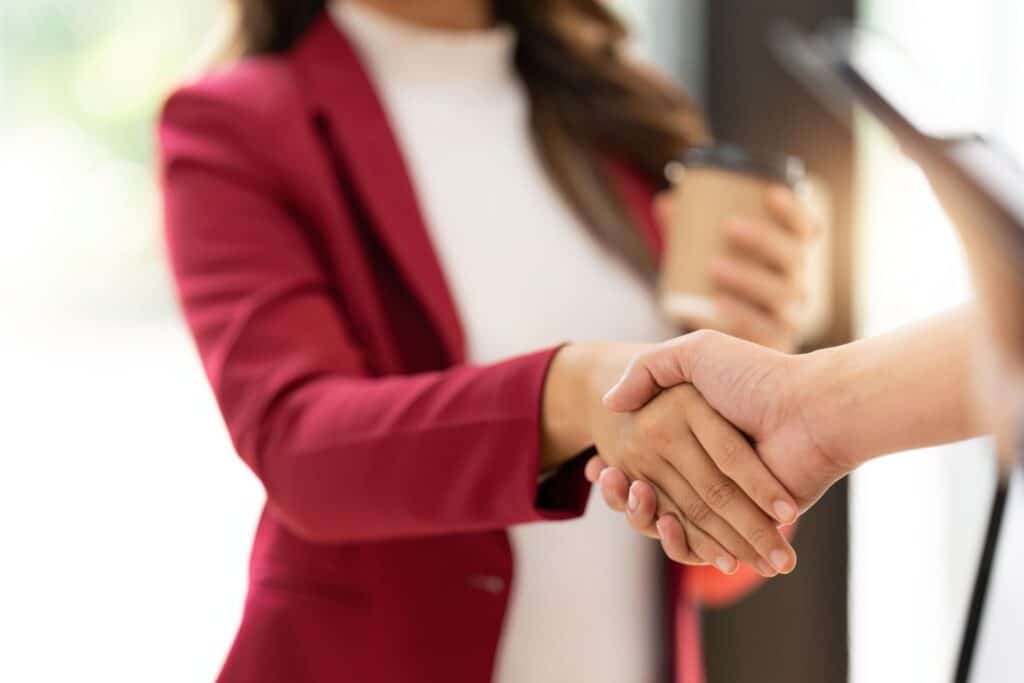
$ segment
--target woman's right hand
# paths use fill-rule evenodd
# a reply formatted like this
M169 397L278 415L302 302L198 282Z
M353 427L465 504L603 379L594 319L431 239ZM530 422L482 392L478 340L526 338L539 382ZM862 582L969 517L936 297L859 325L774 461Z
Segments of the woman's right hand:
M638 350L635 346L597 345L575 345L564 348L556 357L549 376L550 389L565 395L545 397L545 413L557 406L574 413L580 424L577 434L586 434L587 443L595 444L604 462L633 478L648 481L655 487L657 519L669 514L679 520L685 537L662 546L673 560L687 564L711 564L727 574L735 571L740 560L767 577L794 570L796 554L778 527L796 520L797 507L790 495L767 469L742 433L714 411L692 386L684 385L665 391L638 411L614 414L600 400ZM561 382L570 367L580 381L569 383ZM559 387L576 386L576 391L565 393Z

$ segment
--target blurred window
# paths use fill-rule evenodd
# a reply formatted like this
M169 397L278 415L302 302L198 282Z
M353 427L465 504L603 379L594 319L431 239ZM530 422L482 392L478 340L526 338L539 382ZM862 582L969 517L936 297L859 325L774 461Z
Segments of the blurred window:
M158 195L152 172L154 116L167 90L186 73L213 28L213 1L151 2L140 0L29 0L0 3L0 184L4 200L0 248L0 408L4 418L0 441L0 513L5 556L0 568L0 681L206 681L214 679L240 617L246 578L246 558L261 498L260 488L235 457L171 295L161 248Z
M991 446L986 439L935 449L937 458L910 453L870 464L854 475L851 491L851 682L858 683L904 680L935 682L950 680L993 483L993 469L987 456ZM884 132L866 120L859 125L859 229L858 318L862 335L879 333L971 298L971 287L960 246L920 172L907 162ZM1018 38L1024 30L1024 6L1016 0L926 0L898 2L863 0L864 22L895 39L941 82L952 101L987 134L998 139L1024 160L1024 87L1024 46Z

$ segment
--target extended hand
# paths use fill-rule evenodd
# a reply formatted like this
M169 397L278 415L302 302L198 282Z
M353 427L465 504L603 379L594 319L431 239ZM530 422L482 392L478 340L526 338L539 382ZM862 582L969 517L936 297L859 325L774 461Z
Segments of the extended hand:
M681 554L678 559L689 564L712 564L725 573L736 571L738 559L767 577L793 570L796 555L778 528L780 522L796 520L797 508L784 488L775 480L741 433L715 412L691 385L683 385L665 391L634 413L609 413L596 421L595 443L605 462L616 467L629 476L650 481L651 509L680 524L688 539L688 554Z
M743 435L713 409L692 386L685 385L664 391L637 411L613 412L601 400L638 352L651 347L598 344L579 344L566 346L553 360L543 402L552 437L546 450L551 453L577 453L581 443L594 444L605 461L630 477L651 482L652 505L659 515L674 518L690 539L686 551L676 557L687 564L712 564L728 574L736 570L741 560L767 577L794 569L796 556L778 526L793 521L799 512L795 501L765 466ZM560 429L564 417L573 429Z
M811 426L816 422L809 417L815 393L814 356L791 356L715 332L699 331L645 351L634 358L622 379L605 397L605 405L612 411L636 411L665 389L686 383L691 384L718 413L750 437L762 461L794 497L801 510L806 510L836 481L856 466L826 448ZM629 490L631 504L627 505L628 473L604 468L610 464L596 458L587 468L588 478L599 480L607 502L615 509L629 508L630 523L642 533L660 536L669 556L676 560L690 552L688 537L673 519L662 516L655 529L651 487L639 480ZM746 483L740 474L736 484L744 488Z

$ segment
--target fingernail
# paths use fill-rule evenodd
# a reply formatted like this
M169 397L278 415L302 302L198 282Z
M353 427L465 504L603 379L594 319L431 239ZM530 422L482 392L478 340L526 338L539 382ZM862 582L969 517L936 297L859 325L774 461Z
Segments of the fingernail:
M617 383L610 388L604 395L601 401L606 405L610 402L612 395L615 393L622 383L621 378Z
M755 563L755 569L763 576L767 578L774 577L778 573L769 565L764 560L758 559Z
M795 507L783 500L778 500L773 505L773 509L775 513L777 521L784 524L790 524L795 520L797 513Z
M665 535L662 527L663 521L660 517L655 523L655 527L660 539L664 540Z
M774 550L769 553L769 559L771 563L778 572L784 572L789 560L789 554L782 550Z
M714 561L714 565L718 570L724 574L729 575L733 574L736 570L736 561L729 557L723 556L718 558Z
M630 485L627 501L627 506L630 512L635 512L638 506L638 502L634 490L634 485Z

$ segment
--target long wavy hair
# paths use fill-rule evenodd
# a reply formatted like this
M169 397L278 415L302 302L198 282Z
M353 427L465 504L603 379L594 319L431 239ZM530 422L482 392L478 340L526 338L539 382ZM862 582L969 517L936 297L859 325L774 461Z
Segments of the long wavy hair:
M596 237L640 274L650 278L655 272L654 260L619 195L614 190L608 167L610 161L627 163L660 187L665 164L692 145L704 143L709 137L700 112L684 92L665 78L625 56L626 26L599 0L491 0L494 20L512 26L518 34L514 63L530 97L531 124L537 149L553 182ZM324 11L328 0L233 0L233 20L226 58L287 52Z

